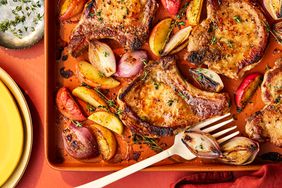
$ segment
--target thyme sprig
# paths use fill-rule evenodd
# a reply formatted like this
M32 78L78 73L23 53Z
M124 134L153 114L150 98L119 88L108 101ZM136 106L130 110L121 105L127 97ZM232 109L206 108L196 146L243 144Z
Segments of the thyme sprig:
M270 25L266 22L264 22L267 32L269 32L272 36L273 34L273 36L276 40L278 43L282 44L282 38L279 37L274 30L271 29Z
M115 113L118 115L122 114L123 112L119 107L114 100L110 99L101 92L98 88L94 88L95 91L105 100L109 107L113 108L115 109Z
M150 148L151 149L156 152L158 153L164 150L162 148L156 141L156 139L145 136L138 134L134 134L133 137L133 142L136 144L145 144L149 146Z
M177 15L176 16L177 19L180 19L185 15L187 7L188 7L189 3L190 2L186 2L180 10L179 10Z

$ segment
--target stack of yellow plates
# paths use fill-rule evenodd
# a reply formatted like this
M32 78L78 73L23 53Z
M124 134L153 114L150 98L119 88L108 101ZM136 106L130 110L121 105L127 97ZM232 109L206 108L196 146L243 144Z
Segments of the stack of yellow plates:
M13 80L4 70L0 68L0 164L0 187L6 188L14 187L22 176L28 163L31 151L32 145L32 122L30 112L26 101L21 91L17 85Z

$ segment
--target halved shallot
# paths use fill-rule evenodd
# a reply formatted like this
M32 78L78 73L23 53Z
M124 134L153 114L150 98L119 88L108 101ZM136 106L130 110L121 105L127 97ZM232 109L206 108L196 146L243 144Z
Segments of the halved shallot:
M144 51L135 51L133 52L129 52L124 54L120 60L118 64L117 71L115 75L115 76L122 77L130 77L135 75L138 74L143 67L146 63L148 58L147 53Z
M187 46L188 42L187 42L192 29L192 28L193 27L189 26L185 28L184 28L179 31L173 36L172 37L168 42L165 47L162 53L162 57L163 56L170 54L173 54L178 52L185 48Z
M115 56L111 48L106 44L95 40L96 41L91 41L89 44L89 50L88 52L89 60L94 67L95 67L102 73L107 77L109 77L115 73L116 71L116 61Z

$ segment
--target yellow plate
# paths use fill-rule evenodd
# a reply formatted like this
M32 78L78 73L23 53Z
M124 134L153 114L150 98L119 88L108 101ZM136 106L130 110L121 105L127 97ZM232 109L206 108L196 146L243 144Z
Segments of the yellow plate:
M33 134L32 127L32 120L29 108L24 96L20 89L15 82L4 70L0 68L0 79L6 86L14 97L16 101L19 108L20 113L22 117L23 128L24 132L24 143L22 155L18 164L16 168L12 174L8 179L3 185L2 188L11 188L16 186L16 185L23 175L29 161L31 153L32 147Z
M2 186L5 182L8 179L15 169L20 159L22 153L23 143L23 127L21 117L18 109L13 97L10 92L6 87L0 79L0 159L1 163L0 174L0 186Z

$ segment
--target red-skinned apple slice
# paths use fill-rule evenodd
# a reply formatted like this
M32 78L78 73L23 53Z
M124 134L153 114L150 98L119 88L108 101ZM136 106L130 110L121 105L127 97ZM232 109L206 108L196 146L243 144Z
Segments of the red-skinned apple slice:
M83 114L78 105L67 88L66 87L61 87L57 93L56 100L56 101L58 109L62 115L63 115L71 120L81 121L86 120L86 118Z
M61 0L63 1L59 3L61 4L60 11L60 17L59 17L61 21L67 20L81 13L87 0Z
M245 106L248 101L252 96L255 92L261 83L262 81L263 75L259 73L252 73L244 78L237 90L235 96L235 101L237 108L238 111L241 111Z
M179 0L161 0L162 3L165 8L171 15L176 15L179 9L181 1Z

